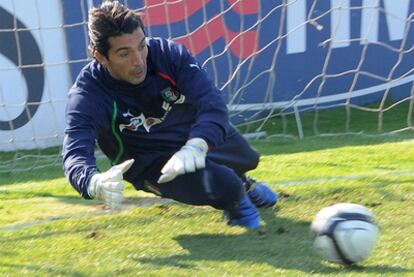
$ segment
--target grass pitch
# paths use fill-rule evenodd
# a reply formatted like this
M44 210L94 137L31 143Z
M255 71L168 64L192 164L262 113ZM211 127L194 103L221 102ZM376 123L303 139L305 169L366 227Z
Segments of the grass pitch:
M47 168L36 171L0 174L0 276L242 276L414 276L414 142L410 133L391 136L369 137L331 137L307 138L303 140L277 139L253 143L262 154L260 166L249 174L253 177L268 182L272 188L281 193L281 199L273 209L260 210L266 226L259 231L248 231L242 228L226 226L220 212L209 207L193 207L134 191L129 185L126 194L127 198L124 211L117 213L106 213L99 202L82 200L64 178L60 168ZM323 261L314 253L309 228L312 219L321 208L339 202L351 202L365 205L373 211L380 229L380 237L373 253L366 261L351 267L344 267Z

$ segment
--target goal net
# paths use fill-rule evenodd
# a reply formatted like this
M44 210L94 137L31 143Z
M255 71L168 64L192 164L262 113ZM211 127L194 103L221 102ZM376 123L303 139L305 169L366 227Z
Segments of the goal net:
M301 138L311 136L347 134L374 135L412 130L412 116L414 68L414 32L413 28L414 2L407 0L394 1L390 0L287 0L269 1L251 0L201 1L179 0L125 0L120 2L145 14L146 34L170 38L185 44L201 63L213 81L223 93L228 103L231 119L249 137L285 136ZM101 1L83 0L42 1L30 0L3 0L0 4L0 172L27 170L44 166L61 165L59 153L64 131L64 112L67 92L79 71L89 60L87 49L87 12L90 7L99 5Z

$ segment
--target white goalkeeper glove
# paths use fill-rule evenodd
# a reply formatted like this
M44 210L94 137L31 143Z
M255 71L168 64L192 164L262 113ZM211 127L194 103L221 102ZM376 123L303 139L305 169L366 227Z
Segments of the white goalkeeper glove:
M200 138L193 138L188 140L185 145L170 158L164 166L161 171L162 174L158 180L158 183L163 183L168 182L172 180L178 175L186 173L194 172L198 169L205 168L205 161L208 149L208 146L205 140Z
M131 166L134 162L134 159L131 159L119 164L112 167L107 171L103 173L98 173L93 175L90 180L88 186L87 192L91 198L101 200L112 210L121 210L122 204L124 198L122 193L124 188L123 182L123 175Z

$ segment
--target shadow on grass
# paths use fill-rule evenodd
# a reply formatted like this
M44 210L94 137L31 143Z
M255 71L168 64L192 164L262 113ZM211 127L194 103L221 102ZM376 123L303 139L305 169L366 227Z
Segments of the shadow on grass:
M181 247L189 253L157 258L136 257L132 259L140 263L147 263L159 266L175 267L189 269L199 267L204 262L246 262L252 270L250 274L255 276L261 273L253 266L267 264L277 269L297 270L306 274L317 273L328 274L349 273L354 274L369 273L397 275L403 273L414 272L410 269L398 266L356 266L344 267L321 261L319 257L315 255L312 246L312 240L309 233L309 221L294 221L284 218L275 218L271 211L263 211L262 215L267 225L265 229L249 231L242 234L202 234L180 235L174 238ZM307 233L310 237L302 236ZM223 272L224 276L230 272ZM200 262L195 265L194 262Z

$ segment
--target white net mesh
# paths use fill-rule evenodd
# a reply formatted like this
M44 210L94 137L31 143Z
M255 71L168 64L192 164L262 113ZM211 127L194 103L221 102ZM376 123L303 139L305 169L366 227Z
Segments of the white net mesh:
M214 82L223 92L229 104L232 121L240 126L242 131L259 135L300 137L336 134L371 134L375 135L412 129L412 103L414 71L414 37L412 25L414 12L414 4L409 0L364 0L358 1L342 0L320 1L291 0L277 1L242 0L212 1L149 0L143 1L120 1L144 13L147 35L167 37L184 43L203 65ZM3 0L0 6L0 172L25 170L52 165L60 166L59 148L63 140L66 93L80 68L87 62L87 9L93 5L99 5L101 1Z
M0 2L0 161L0 171L5 172L17 170L27 170L61 163L56 150L40 151L44 148L61 144L63 137L64 119L61 111L64 110L66 99L65 94L61 92L68 89L70 82L68 64L65 51L64 40L60 15L43 8L39 5L38 1L19 1L6 0ZM44 4L57 11L61 5L55 1L45 1ZM29 152L22 151L25 149L34 149Z

